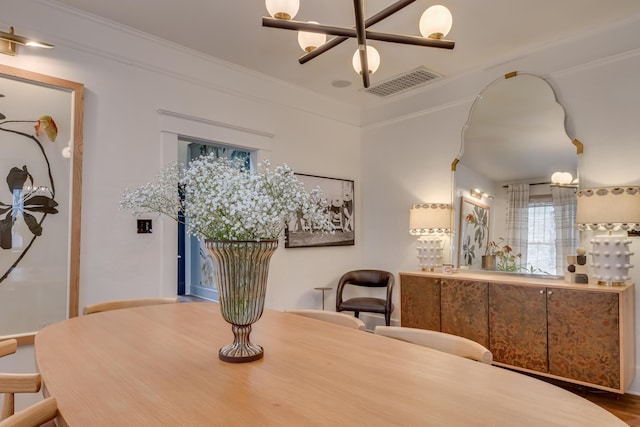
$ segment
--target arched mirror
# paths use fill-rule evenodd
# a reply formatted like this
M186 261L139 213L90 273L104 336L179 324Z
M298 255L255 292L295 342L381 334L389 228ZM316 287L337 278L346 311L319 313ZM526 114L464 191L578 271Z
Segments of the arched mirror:
M579 155L582 151L582 143L568 136L565 127L565 113L549 83L536 75L513 72L492 82L477 97L471 108L468 120L463 130L460 152L452 164L453 184L452 204L455 208L455 235L452 241L452 260L461 269L499 271L512 273L557 276L565 273L567 255L575 254L579 236L575 226L575 190L577 186Z

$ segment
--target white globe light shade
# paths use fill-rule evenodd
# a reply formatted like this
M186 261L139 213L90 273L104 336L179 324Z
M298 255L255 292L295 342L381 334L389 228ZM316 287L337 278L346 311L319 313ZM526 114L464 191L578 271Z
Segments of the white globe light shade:
M326 35L321 33L317 33L300 31L298 33L298 42L301 48L306 52L310 52L325 43L326 39ZM318 24L318 22L313 21L309 21L309 23Z
M565 185L571 184L573 180L573 177L571 173L567 172L556 172L551 176L552 183L556 184Z
M265 0L266 7L268 12L273 18L289 20L294 18L297 13L299 9L299 0Z
M439 39L443 38L450 32L452 25L452 14L445 6L439 5L435 5L428 8L422 15L419 22L419 29L423 37Z
M376 72L380 65L380 56L378 52L375 48L371 46L367 46L367 58L369 73L372 74ZM355 71L360 74L362 70L360 59L360 51L356 50L352 60L352 64Z

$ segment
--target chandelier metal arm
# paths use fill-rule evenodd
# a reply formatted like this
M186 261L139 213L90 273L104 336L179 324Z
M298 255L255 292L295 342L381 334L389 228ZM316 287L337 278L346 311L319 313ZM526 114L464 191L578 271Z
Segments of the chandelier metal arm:
M356 34L357 38L361 69L360 74L361 72L364 87L367 88L370 86L369 71L368 60L366 47L366 31L364 21L364 15L362 3L362 0L354 0L354 6L356 29Z
M383 20L404 8L405 7L415 2L417 0L399 0L371 17L365 20L364 25L367 28ZM314 50L304 55L299 58L299 63L303 64L315 58L321 54L329 50L347 40L350 37L340 36L336 36Z
M352 28L320 24L315 24L299 21L290 20L286 21L267 17L263 17L263 26L282 29L320 33L349 38L357 38L356 30ZM365 30L366 39L404 44L430 47L446 49L452 49L456 46L454 41L441 39L433 39L417 36L402 35L393 33L379 32Z

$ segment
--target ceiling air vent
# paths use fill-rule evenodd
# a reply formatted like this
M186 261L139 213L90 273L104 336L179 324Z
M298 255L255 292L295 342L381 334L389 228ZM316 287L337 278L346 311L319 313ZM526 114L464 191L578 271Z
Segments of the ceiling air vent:
M392 78L384 82L371 86L363 91L382 97L385 97L412 89L439 78L442 76L423 67L419 68L409 72Z

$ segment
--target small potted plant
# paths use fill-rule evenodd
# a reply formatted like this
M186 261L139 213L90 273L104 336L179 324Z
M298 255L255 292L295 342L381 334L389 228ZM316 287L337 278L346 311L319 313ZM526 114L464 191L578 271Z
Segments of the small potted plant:
M521 269L519 260L522 256L520 252L516 254L510 246L505 244L500 249L496 251L497 261L496 269L500 271L515 272Z

